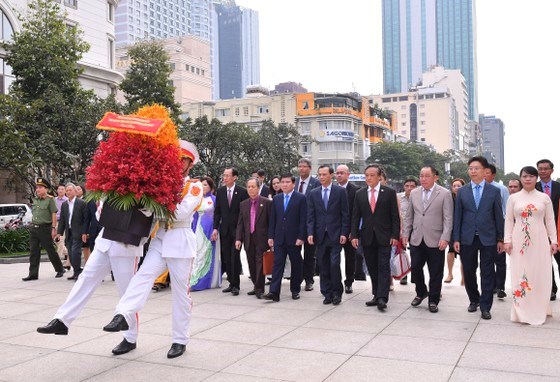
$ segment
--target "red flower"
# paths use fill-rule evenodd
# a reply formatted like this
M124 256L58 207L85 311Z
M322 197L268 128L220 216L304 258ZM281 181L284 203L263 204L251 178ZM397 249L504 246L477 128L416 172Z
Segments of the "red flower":
M528 213L525 211L524 210L521 214L521 217L524 218L528 217Z
M515 297L519 297L518 298L522 296L522 291L520 290L515 290L514 293Z

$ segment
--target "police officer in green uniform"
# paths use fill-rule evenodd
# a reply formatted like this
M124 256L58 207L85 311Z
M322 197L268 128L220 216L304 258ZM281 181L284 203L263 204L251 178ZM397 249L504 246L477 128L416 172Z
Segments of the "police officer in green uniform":
M38 178L36 182L36 193L37 197L33 199L32 212L32 223L30 229L30 258L29 275L21 280L26 281L37 280L38 278L40 259L41 256L40 251L41 245L45 248L48 254L49 259L56 271L56 278L62 277L64 273L64 269L61 261L55 249L53 240L56 235L56 216L57 208L53 197L47 194L48 191L51 187L50 183L44 178Z

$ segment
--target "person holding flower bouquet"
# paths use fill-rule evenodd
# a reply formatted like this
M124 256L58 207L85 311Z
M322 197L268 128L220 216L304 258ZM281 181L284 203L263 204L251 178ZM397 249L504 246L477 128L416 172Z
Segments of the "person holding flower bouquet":
M552 278L550 270L552 266L552 255L557 252L557 234L552 203L551 199L545 194L536 190L538 170L530 165L521 169L520 176L523 188L520 192L510 195L507 203L505 224L504 249L510 256L510 265L513 300L511 312L511 320L515 322L527 323L533 325L541 325L546 321L546 317L552 315L550 304L550 292L552 284Z
M203 201L203 187L201 182L197 180L191 181L188 177L189 171L199 159L198 152L192 143L180 140L181 157L185 179L185 184L182 194L182 198L175 211L175 218L171 221L160 220L158 229L151 243L141 268L132 279L125 294L121 298L116 308L116 314L110 323L103 328L104 331L115 332L128 329L134 322L134 318L139 310L144 306L149 296L154 280L168 267L172 286L172 333L173 343L167 354L167 358L174 358L184 354L189 338L188 331L191 314L192 300L189 292L189 288L193 259L196 253L196 237L191 227L194 213Z

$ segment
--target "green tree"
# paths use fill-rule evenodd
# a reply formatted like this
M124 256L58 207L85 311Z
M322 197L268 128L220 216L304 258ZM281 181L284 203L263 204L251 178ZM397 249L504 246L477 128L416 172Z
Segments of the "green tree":
M82 71L78 62L89 48L88 44L82 40L82 33L77 27L67 27L65 16L57 2L45 0L31 0L28 5L28 14L19 16L22 24L21 30L14 33L12 41L1 42L1 46L7 53L5 60L16 77L9 94L0 97L0 128L3 134L14 136L10 150L2 150L0 164L11 172L12 176L26 183L31 194L34 190L34 179L38 176L47 176L54 181L68 178L76 179L84 176L85 168L97 146L98 132L94 127L111 101L102 101L91 91L84 91L77 78Z
M161 104L169 109L175 118L180 114L180 105L175 102L174 95L175 87L170 84L170 77L172 70L169 61L170 57L165 50L161 42L151 40L138 42L128 50L128 55L132 63L120 85L120 89L125 92L125 98L127 101L127 111L132 112L143 106L156 103Z
M394 143L390 142L381 142L374 145L371 149L370 157L365 161L368 163L378 163L384 167L390 180L395 183L401 183L407 178L412 177L417 177L421 168L427 165L434 166L441 174L445 173L445 157L432 150L427 146L411 142L402 143L398 142Z
M268 177L289 171L296 166L299 158L298 152L300 137L295 127L288 125L275 126L271 121L264 122L260 128L256 130L244 124L231 123L223 124L217 119L210 121L204 116L193 121L188 120L180 126L180 136L196 145L200 153L201 161L193 170L193 175L208 175L216 180L220 179L224 168L228 166L234 166L238 168L241 180L245 179L258 169L264 169Z

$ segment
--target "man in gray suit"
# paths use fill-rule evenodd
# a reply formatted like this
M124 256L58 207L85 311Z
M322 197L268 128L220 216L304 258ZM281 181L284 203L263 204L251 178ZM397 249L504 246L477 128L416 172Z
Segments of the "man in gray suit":
M68 280L76 280L82 271L81 265L82 243L87 242L89 215L87 204L84 200L76 197L77 193L76 186L70 182L66 186L66 194L69 199L62 204L56 239L57 242L63 234L65 238L65 244L69 252L70 260L74 273Z
M411 267L412 277L415 281L416 289L416 296L410 305L418 307L425 298L429 296L429 311L437 314L441 291L445 259L445 251L450 240L453 226L453 199L450 191L436 184L439 173L433 166L426 166L420 170L420 187L411 191L408 207L403 224L402 241L404 247L406 247L410 236L412 266ZM428 263L429 277L429 291L424 280L424 273L423 266Z

